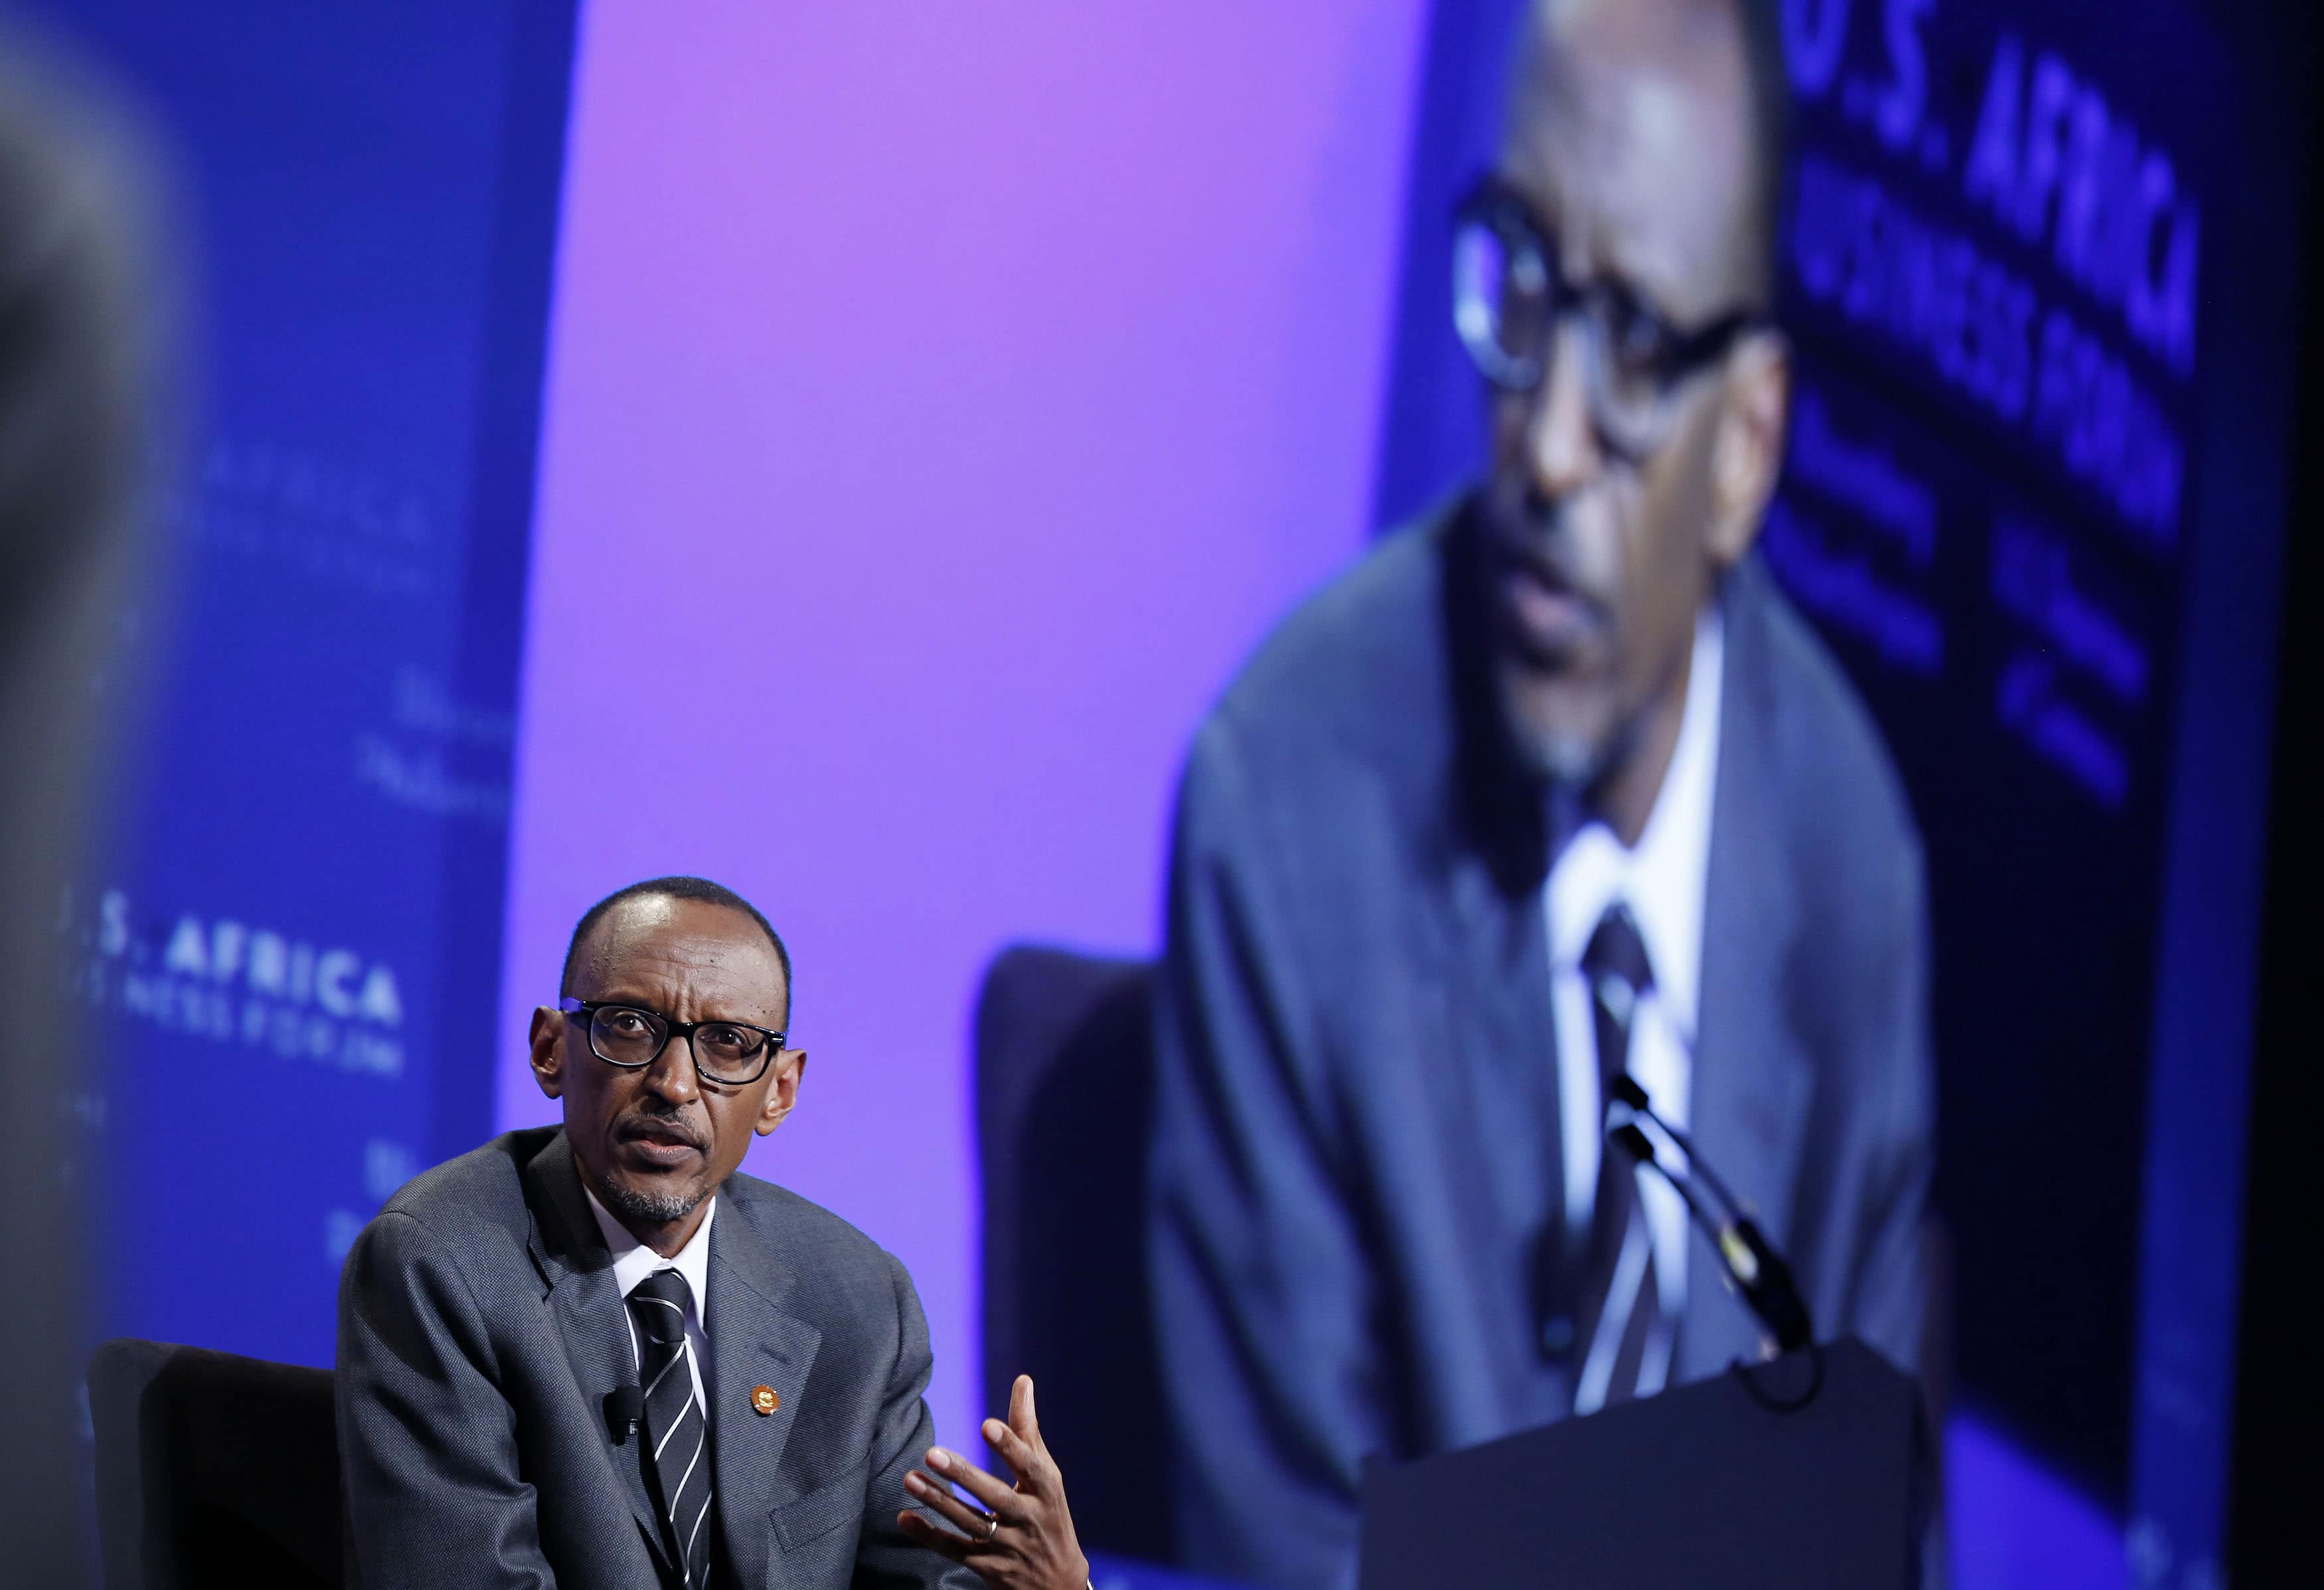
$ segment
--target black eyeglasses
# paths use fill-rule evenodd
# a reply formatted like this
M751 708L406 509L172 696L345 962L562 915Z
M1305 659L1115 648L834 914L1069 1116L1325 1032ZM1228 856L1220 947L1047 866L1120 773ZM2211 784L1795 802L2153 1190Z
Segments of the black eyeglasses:
M1555 233L1535 216L1523 198L1499 178L1487 177L1456 209L1453 232L1452 303L1455 327L1467 351L1489 382L1505 392L1538 391L1549 374L1557 327L1571 316L1579 326L1584 393L1593 424L1614 449L1636 459L1653 450L1667 436L1674 392L1684 380L1720 359L1743 333L1772 324L1761 310L1738 308L1694 330L1680 330L1617 278L1572 282L1563 274Z
M683 1024L652 1010L624 1003L577 1000L562 996L558 1008L586 1021L591 1051L607 1063L627 1069L641 1069L653 1062L673 1037L686 1038L699 1077L723 1086L742 1086L758 1080L787 1040L786 1032L721 1019Z

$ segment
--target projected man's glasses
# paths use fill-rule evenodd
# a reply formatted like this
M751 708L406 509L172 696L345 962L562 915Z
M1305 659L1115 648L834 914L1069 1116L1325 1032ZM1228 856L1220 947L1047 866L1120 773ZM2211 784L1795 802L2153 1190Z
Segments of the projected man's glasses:
M1692 331L1679 330L1620 281L1606 277L1575 283L1563 277L1554 232L1536 220L1523 199L1497 179L1489 178L1457 208L1453 232L1452 305L1455 326L1465 347L1485 378L1501 391L1522 393L1538 391L1550 371L1558 328L1570 318L1575 324L1585 399L1593 425L1611 449L1635 459L1655 448L1667 435L1675 392L1686 379L1720 359L1742 333L1767 324L1760 311L1738 308Z
M731 1021L716 1020L688 1023L678 1022L659 1012L638 1006L564 997L558 1007L586 1023L591 1051L609 1064L632 1070L651 1065L673 1037L687 1039L699 1077L724 1086L739 1086L756 1081L786 1040L786 1032Z

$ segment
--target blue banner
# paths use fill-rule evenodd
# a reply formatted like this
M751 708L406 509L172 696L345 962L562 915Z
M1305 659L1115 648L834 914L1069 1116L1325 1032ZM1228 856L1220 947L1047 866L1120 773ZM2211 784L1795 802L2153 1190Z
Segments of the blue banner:
M2233 1375L2236 1243L2273 649L2273 572L2281 558L2284 347L2264 329L2289 318L2292 254L2289 153L2238 111L2281 90L2227 18L2167 2L2099 9L1972 0L1789 0L1781 13L1803 132L1785 253L1786 322L1799 348L1786 485L1761 540L1772 567L1831 642L1886 730L1928 843L1941 1119L1937 1202L1955 1240L1951 1301L1961 1396L2073 1478L2121 1521L2130 1582L2196 1587L2218 1583Z
M549 290L572 50L573 6L540 0L191 6L143 0L69 0L51 22L135 94L181 170L192 252L196 343L189 466L166 517L175 587L148 614L154 685L115 859L73 901L89 1017L111 1062L97 1114L110 1184L97 1328L313 1364L330 1361L337 1265L357 1228L404 1179L488 1134L516 684Z

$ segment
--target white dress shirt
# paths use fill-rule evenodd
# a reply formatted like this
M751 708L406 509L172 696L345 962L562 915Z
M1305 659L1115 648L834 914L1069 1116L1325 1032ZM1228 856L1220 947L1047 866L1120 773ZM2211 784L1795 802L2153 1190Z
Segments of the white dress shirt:
M685 1280L691 1294L685 1322L690 1371L696 1397L706 1419L712 1405L706 1384L706 1332L704 1321L706 1314L710 1234L715 1210L715 1194L706 1203L701 1225L675 1256L667 1260L637 1239L607 1211L594 1192L584 1187L590 1206L613 1254L614 1280L623 1301L634 1364L641 1364L641 1344L633 1311L625 1303L633 1288L659 1271L675 1269Z
M1637 845L1628 849L1601 820L1591 820L1568 842L1551 868L1545 888L1555 1031L1568 1241L1587 1245L1604 1144L1594 1021L1581 958L1605 911L1617 901L1626 902L1646 948L1654 984L1633 1013L1627 1068L1664 1117L1684 1131L1689 1120L1692 1060L1698 1020L1704 900L1719 744L1724 637L1716 609L1707 609L1697 624L1682 721L1674 752ZM1668 1370L1671 1334L1683 1311L1688 1225L1683 1202L1659 1177L1640 1173L1640 1195L1653 1243L1661 1319L1669 1325L1640 1369L1640 1391L1658 1390ZM1674 1143L1647 1126L1665 1163L1683 1165ZM1597 1405L1585 1364L1576 1408L1586 1412Z

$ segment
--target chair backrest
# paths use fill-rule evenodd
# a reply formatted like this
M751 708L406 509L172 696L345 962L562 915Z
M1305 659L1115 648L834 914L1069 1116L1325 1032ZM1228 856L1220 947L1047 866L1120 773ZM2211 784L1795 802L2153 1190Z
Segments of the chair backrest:
M1165 1436L1144 1254L1147 1150L1151 1116L1153 971L1149 964L1019 945L998 956L984 977L975 1019L975 1093L982 1195L983 1386L988 1411L1003 1416L1014 1376L1028 1372L1039 1386L1043 1435L1067 1477L1078 1537L1091 1548L1166 1563L1173 1560Z
M332 1372L133 1338L100 1345L90 1363L88 1386L96 1443L97 1510L106 1590L333 1590L346 1583Z

